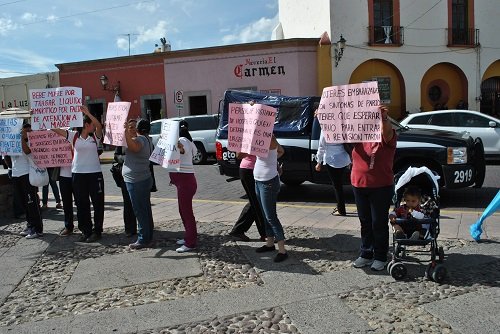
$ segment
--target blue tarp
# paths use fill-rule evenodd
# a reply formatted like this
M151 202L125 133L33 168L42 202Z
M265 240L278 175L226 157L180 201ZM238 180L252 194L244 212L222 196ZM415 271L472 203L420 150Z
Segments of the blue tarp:
M499 210L500 206L500 190L499 190L495 197L488 206L483 213L476 223L470 226L470 231L471 235L474 240L479 241L482 231L482 225L485 219L491 215L495 212Z

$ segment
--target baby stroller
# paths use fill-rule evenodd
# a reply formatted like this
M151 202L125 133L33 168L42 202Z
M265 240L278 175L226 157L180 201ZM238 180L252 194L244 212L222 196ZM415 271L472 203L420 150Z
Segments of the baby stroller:
M416 240L402 238L398 238L393 234L393 251L392 258L387 267L388 272L394 279L399 280L403 279L407 273L407 269L403 261L410 261L423 262L411 259L406 256L408 251L414 254L427 254L430 250L430 262L425 271L425 277L430 280L440 283L446 278L446 269L443 264L444 258L444 253L443 248L438 246L437 240L440 230L440 225L439 218L440 213L439 206L439 186L437 181L440 177L426 167L409 167L406 171L395 174L395 187L394 204L395 208L399 207L403 198L404 189L409 186L415 186L420 188L422 196L421 205L421 210L424 215L424 219L408 218L396 218L396 223L402 227L406 224L422 224L426 231L423 238ZM409 246L419 246L424 248L424 250L408 249Z

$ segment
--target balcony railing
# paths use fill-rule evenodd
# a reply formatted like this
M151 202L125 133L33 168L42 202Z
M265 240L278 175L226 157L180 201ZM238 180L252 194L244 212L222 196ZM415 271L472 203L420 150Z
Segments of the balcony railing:
M396 46L400 46L404 44L404 28L400 26L369 26L369 45L379 45Z
M479 46L479 29L471 28L452 28L448 30L448 46Z

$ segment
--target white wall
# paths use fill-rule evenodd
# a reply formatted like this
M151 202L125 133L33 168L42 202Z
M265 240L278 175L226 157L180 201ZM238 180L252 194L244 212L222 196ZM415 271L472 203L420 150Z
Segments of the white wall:
M49 73L44 73L25 76L20 76L9 78L4 78L0 79L0 108L5 109L15 107L29 110L29 98L28 94L30 89L38 89L50 87L59 87L59 72L51 72Z

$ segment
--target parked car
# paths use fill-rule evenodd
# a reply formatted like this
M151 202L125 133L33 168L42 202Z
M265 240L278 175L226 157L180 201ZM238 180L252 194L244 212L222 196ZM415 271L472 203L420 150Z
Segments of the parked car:
M226 91L219 110L220 119L217 137L217 151L216 155L220 173L232 178L238 178L239 161L235 153L228 150L228 103L243 103L250 101L275 107L278 111L274 127L274 134L286 152L280 160L283 164L283 172L280 178L285 185L298 185L306 181L321 184L331 184L325 169L320 172L315 171L315 161L321 129L317 120L313 115L318 106L319 97L292 97L264 94L247 91ZM448 188L481 187L485 176L485 167L483 146L480 139L474 139L468 134L458 134L453 132L434 130L411 129L391 120L392 124L398 135L397 147L393 167L395 173L406 170L409 166L416 167L425 166L440 175L439 186ZM347 177L345 183L350 184Z
M214 155L216 150L215 145L216 132L218 124L218 119L217 115L197 115L195 116L189 116L170 118L170 120L178 120L176 121L184 120L188 123L189 131L198 150L198 154L193 159L193 164L200 164L205 163L209 155ZM151 121L151 129L150 136L154 145L156 145L159 139L161 132L162 124L166 119Z
M483 142L486 161L500 161L500 120L492 116L475 111L463 110L442 110L440 111L433 111L411 114L400 122L403 126L408 126L412 128L431 129L438 129L456 132L469 132L471 136L475 138L479 137Z

